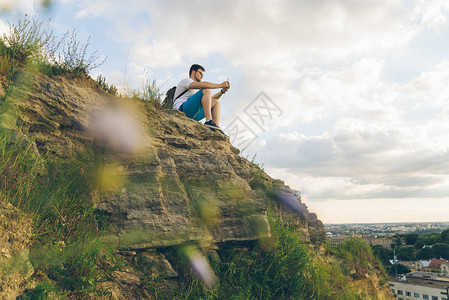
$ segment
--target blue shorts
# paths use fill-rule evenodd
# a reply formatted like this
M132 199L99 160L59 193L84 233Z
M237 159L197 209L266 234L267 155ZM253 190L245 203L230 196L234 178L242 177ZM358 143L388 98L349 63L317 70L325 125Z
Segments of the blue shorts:
M204 111L201 104L201 100L203 96L203 91L201 90L196 93L188 98L182 105L179 110L185 113L187 117L191 118L197 121L201 120L201 119L205 118Z

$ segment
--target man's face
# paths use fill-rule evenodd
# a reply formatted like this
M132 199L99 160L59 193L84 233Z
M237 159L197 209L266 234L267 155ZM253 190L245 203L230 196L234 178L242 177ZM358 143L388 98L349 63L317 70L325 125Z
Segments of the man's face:
M201 82L204 74L204 71L200 69L198 71L194 71L195 73L194 77L197 82Z

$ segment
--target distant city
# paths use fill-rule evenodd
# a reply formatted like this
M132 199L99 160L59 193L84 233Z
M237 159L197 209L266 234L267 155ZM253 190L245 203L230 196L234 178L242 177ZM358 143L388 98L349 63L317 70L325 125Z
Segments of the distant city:
M324 224L328 237L347 235L353 235L377 237L386 237L393 236L397 234L405 234L410 233L425 234L435 232L440 232L448 228L449 228L449 222L427 222L425 223L385 223L363 224Z
M398 300L417 299L449 300L449 246L447 233L444 231L449 228L449 222L419 222L415 223L388 223L366 224L325 224L327 239L330 246L339 247L354 237L371 245L373 253L382 263L389 275L388 283L391 291Z

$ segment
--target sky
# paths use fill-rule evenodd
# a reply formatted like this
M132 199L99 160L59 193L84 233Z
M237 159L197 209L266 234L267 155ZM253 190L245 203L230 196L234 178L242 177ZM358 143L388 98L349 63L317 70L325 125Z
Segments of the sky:
M163 93L187 76L190 64L197 63L205 67L204 81L221 82L229 78L232 87L222 99L222 118L220 125L230 137L232 143L242 151L241 155L260 164L271 177L281 179L292 188L301 191L303 202L325 223L428 222L449 222L449 0L286 0L230 1L76 0L53 0L47 8L32 0L0 0L0 31L6 31L8 22L13 23L25 14L37 15L59 36L74 28L80 41L89 41L89 46L105 63L90 73L93 78L100 74L123 91L141 88L146 79L156 80Z

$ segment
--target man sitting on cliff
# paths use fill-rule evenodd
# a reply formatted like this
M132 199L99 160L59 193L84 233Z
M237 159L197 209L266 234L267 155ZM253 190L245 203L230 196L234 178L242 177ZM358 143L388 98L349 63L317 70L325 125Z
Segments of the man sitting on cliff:
M185 113L188 117L198 121L204 118L206 119L204 125L212 129L221 131L219 127L220 115L221 108L219 100L221 96L229 90L230 86L229 80L220 84L202 81L205 70L202 66L195 64L191 66L189 73L189 78L186 78L180 81L176 88L173 99L174 99L173 109L179 110ZM217 89L222 88L219 92L213 95L212 94L211 89Z

